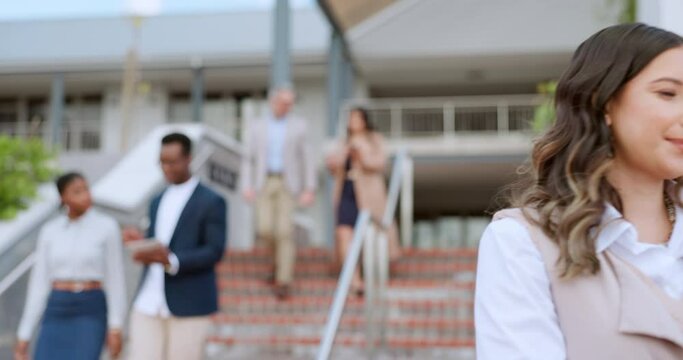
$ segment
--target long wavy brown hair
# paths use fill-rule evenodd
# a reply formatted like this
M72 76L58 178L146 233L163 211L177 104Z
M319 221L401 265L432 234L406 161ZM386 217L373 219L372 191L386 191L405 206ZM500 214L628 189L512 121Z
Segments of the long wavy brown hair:
M599 261L596 254L595 245L606 203L610 203L622 212L622 205L620 196L608 181L606 176L613 162L613 147L610 130L605 120L605 107L620 91L623 87L660 54L667 50L683 45L683 38L675 34L658 28L637 23L612 26L600 31L583 42L575 52L568 68L559 80L555 97L556 121L534 144L530 162L524 171L528 183L513 194L512 205L522 208L527 219L541 228L559 247L558 265L562 277L569 278L586 273L595 273L599 271Z

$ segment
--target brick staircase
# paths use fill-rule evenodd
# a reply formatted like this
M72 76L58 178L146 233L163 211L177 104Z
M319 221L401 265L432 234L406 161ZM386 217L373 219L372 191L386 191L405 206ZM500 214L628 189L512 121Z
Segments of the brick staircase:
M229 253L218 267L221 296L221 312L214 317L215 326L206 351L207 359L311 359L315 356L337 281L337 274L333 272L331 252L323 249L309 248L298 251L295 280L291 297L283 302L273 297L271 287L266 280L272 269L267 253L261 250ZM471 249L439 249L435 250L407 250L399 261L391 266L391 278L388 289L386 344L376 355L381 359L411 358L418 359L474 359L474 332L472 307L476 261L476 251ZM332 355L333 359L366 359L364 300L351 296L347 300Z

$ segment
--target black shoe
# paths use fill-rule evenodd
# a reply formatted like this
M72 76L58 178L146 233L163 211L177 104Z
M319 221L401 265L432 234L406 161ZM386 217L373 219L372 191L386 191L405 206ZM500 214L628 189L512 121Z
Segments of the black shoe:
M287 300L290 296L290 286L287 284L277 284L279 285L275 285L274 293L278 300Z
M350 290L352 291L350 292L358 298L363 298L364 296L364 288L361 286L351 286Z

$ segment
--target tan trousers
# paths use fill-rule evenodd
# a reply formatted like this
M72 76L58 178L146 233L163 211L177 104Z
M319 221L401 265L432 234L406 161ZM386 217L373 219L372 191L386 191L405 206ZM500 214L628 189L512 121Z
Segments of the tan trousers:
M295 203L292 195L286 188L284 181L281 176L269 176L266 181L257 199L257 235L262 246L270 249L274 255L275 267L275 279L278 284L288 284L293 280L296 251L293 239L293 229L292 216L295 209Z
M146 315L133 310L130 327L130 339L129 360L199 360L203 358L206 338L210 330L211 320L209 316L191 317L175 317L165 318Z

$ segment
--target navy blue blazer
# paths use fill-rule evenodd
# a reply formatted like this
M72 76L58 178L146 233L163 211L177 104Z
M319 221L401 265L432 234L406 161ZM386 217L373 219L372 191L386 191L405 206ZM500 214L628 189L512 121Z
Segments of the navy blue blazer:
M223 256L226 242L227 216L227 208L225 200L219 195L204 185L199 183L187 203L180 216L168 248L178 257L179 267L177 274L173 275L165 274L165 293L167 304L171 314L178 317L201 316L212 314L218 310L218 291L215 270L215 266ZM150 224L146 237L153 238L155 234L156 215L163 192L152 199L149 210ZM145 267L140 284L144 283L148 267Z

